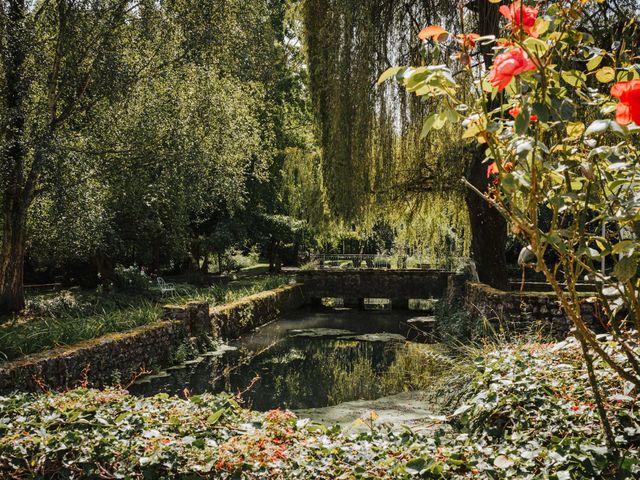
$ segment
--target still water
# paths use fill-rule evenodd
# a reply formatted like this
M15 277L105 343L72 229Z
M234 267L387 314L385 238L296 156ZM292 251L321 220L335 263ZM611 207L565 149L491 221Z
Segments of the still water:
M411 337L407 319L417 316L417 312L383 312L340 309L318 311L304 310L264 326L216 351L208 352L194 360L140 380L130 388L132 394L149 395L161 392L182 395L186 387L191 394L223 391L240 392L247 405L258 410L277 408L301 409L321 407L359 399L369 400L393 392L385 381L385 375L396 359L398 351L405 346L407 336Z

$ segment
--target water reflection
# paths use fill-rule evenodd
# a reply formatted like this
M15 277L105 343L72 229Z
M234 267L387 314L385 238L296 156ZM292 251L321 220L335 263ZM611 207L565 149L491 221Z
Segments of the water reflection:
M382 377L394 361L408 331L406 320L414 316L411 312L370 312L354 310L309 311L301 312L265 326L257 331L229 344L234 349L222 352L210 352L196 360L144 379L131 388L131 393L147 395L163 392L180 395L187 387L192 394L223 391L243 392L243 398L256 410L266 410L277 407L294 409L320 407L358 399L373 399L387 393ZM385 332L393 335L371 335Z

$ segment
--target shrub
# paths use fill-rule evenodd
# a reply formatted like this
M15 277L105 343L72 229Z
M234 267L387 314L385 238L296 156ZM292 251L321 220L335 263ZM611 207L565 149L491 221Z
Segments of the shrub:
M113 281L113 286L116 291L125 292L142 292L149 291L151 286L151 281L149 277L145 272L144 269L134 264L128 268L121 265L117 265L114 272Z
M439 301L435 307L435 311L437 320L436 324L437 334L440 339L445 342L467 342L472 340L480 333L481 329L478 322L471 313L468 312L464 305L458 303L450 304L444 301Z
M612 44L585 31L586 19L603 13L593 3L582 0L564 0L556 2L538 2L540 9L519 1L496 8L509 24L504 38L465 32L454 35L437 26L428 26L417 35L424 41L425 59L440 63L440 52L455 48L457 63L390 68L379 80L395 77L411 92L429 99L441 99L440 110L424 120L422 136L451 122L460 131L459 140L471 139L484 156L486 177L466 179L467 186L483 198L508 221L511 231L526 244L532 255L519 261L544 275L581 341L594 395L610 447L614 448L616 441L609 427L591 363L592 353L608 364L619 376L640 390L640 358L634 348L640 313L640 185L638 181L640 152L637 136L640 128L640 72L637 68L637 10L628 10L629 20L612 31ZM614 344L603 344L590 326L576 285L586 279L596 286L601 324L615 339ZM490 68L473 68L476 55L489 64Z
M221 264L220 266L222 271L232 272L236 272L242 269L250 267L257 264L259 260L259 253L254 249L251 250L246 254L241 250L235 248L231 248L226 250L224 254L220 256L219 260Z
M300 270L306 271L307 270L314 270L318 269L320 265L319 261L315 260L311 260L311 261L305 263L300 266Z
M89 306L88 303L81 301L72 291L64 290L52 296L48 295L40 295L27 299L25 309L23 315L30 317L57 317L68 314L82 312Z

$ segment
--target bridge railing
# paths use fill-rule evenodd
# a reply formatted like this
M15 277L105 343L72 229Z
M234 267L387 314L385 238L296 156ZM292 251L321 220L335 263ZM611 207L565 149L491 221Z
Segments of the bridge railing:
M358 269L362 268L373 269L412 269L435 270L460 271L466 267L469 263L469 259L465 257L457 257L439 258L435 259L420 255L412 255L366 254L337 254L315 253L310 255L310 262L320 269Z

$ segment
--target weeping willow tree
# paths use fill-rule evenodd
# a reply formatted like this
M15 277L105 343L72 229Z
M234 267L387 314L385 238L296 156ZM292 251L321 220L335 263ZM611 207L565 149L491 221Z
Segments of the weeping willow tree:
M422 122L427 115L439 111L436 100L424 97L420 99L399 90L393 82L379 86L375 83L382 72L393 65L418 65L424 62L422 44L416 36L420 29L429 24L443 25L451 31L458 31L462 12L466 23L476 25L481 34L492 33L497 27L497 7L486 0L469 1L473 11L452 0L426 0L415 2L396 0L305 0L304 15L311 92L322 155L322 172L327 192L327 202L332 215L344 221L370 225L381 219L408 226L407 232L435 242L454 231L459 235L456 254L467 254L471 246L483 281L502 287L506 284L504 252L506 227L499 215L480 206L482 199L464 190L460 181L461 177L474 178L482 190L486 188L486 177L479 176L484 156L463 145L450 143L454 132L441 130L427 139L421 138ZM444 51L440 62L450 62Z
M445 0L439 3L425 2L402 2L395 0L372 0L364 2L355 2L351 0L307 0L305 6L305 18L312 98L319 125L319 135L324 157L324 178L327 186L331 211L338 217L348 220L361 220L370 214L380 196L371 194L386 192L389 186L395 183L398 157L405 157L407 163L412 159L425 157L429 149L428 143L415 141L418 122L430 106L414 100L392 85L373 88L381 72L394 64L420 61L419 42L414 41L415 34L425 22L436 21L455 22L455 14L452 1ZM435 12L453 12L452 16L443 19Z
M419 149L410 147L421 144L419 131L412 127L404 137L396 139L393 154L390 158L394 176L389 188L378 190L379 208L388 222L398 226L398 241L414 246L425 257L427 262L436 265L446 265L455 257L468 256L471 248L471 231L468 212L464 200L464 192L458 180L464 173L464 162L459 161L466 153L463 146L450 146L448 140L454 135L450 128L446 128L431 138L426 147Z

